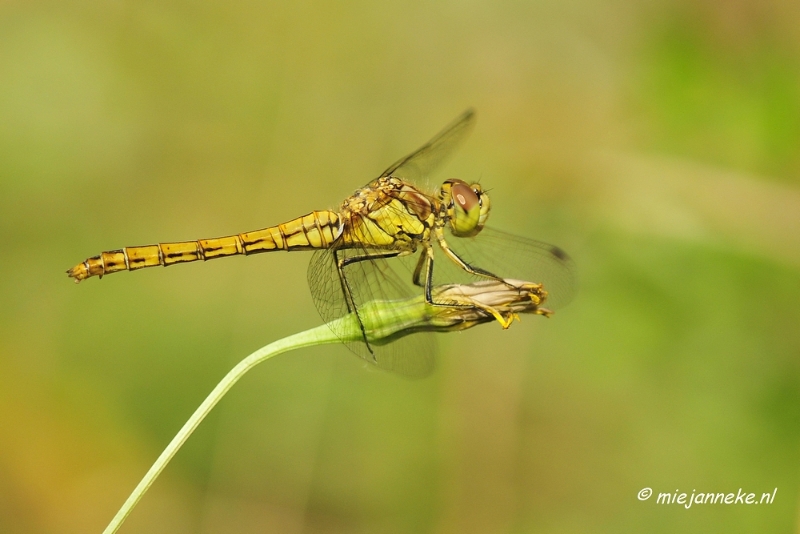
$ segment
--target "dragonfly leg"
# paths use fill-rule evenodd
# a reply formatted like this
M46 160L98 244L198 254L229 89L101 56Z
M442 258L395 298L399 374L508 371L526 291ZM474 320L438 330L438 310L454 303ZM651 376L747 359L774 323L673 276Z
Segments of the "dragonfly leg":
M344 267L363 261L377 259L384 259L396 257L402 253L398 252L392 252L372 254L366 254L359 256L354 256L349 258L339 259L337 251L334 251L334 256L336 260L337 269L342 289L346 297L346 301L348 306L348 310L351 314L355 309L355 303L353 299L352 292L346 279L344 272Z
M345 300L348 309L348 313L352 313L354 310L354 305L352 295L349 286L347 285L343 270L344 264L344 260L340 260L338 256L338 251L334 250L333 253L336 264L337 270L342 292L345 296Z
M433 257L432 248L429 246L425 248L423 256L425 259L425 270L426 274L425 285L425 298L427 303L434 305L440 305L433 302L432 296L433 276Z
M425 279L425 299L428 304L435 306L458 308L469 308L470 304L463 304L434 302L432 297L433 281L433 267L434 263L432 247L427 246L417 267L421 270L422 264L423 263L422 258L424 258L426 278Z
M414 271L412 280L414 285L421 287L425 287L425 283L421 282L421 277L423 270L426 266L426 262L429 257L427 253L423 252L420 256Z
M427 260L425 293L426 297L426 302L434 306L438 306L456 308L469 308L476 307L484 310L493 316L499 322L503 329L507 329L517 316L511 312L508 317L504 317L502 313L490 306L485 305L473 300L469 303L464 304L456 303L437 303L432 300L433 270L433 252L431 247L427 247L423 257ZM513 287L502 279L495 275L485 270L471 266L453 251L449 247L442 236L439 241L441 248L449 257L466 271L477 276L482 276L503 282L510 287Z
M345 296L346 302L350 313L356 312L356 315L363 337L368 349L372 353L361 318L358 314L351 289L344 272L344 268L350 265L363 261L377 259L384 259L398 256L401 252L391 252L372 254L366 254L359 256L354 256L349 258L339 259L337 252L339 251L334 251L334 257L336 261L337 269L342 289Z
M471 265L464 260L450 248L443 235L441 229L437 229L436 235L439 246L448 257L463 269L469 273L474 275L481 276L503 282L502 278L486 270Z

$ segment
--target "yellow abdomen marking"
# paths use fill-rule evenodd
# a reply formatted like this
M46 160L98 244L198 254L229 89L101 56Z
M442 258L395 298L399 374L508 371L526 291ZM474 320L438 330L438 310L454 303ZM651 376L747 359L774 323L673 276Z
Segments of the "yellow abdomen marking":
M340 219L337 213L330 211L316 211L307 215L276 226L241 234L202 240L129 247L118 250L104 252L99 255L88 259L69 270L67 274L77 282L93 276L101 276L124 270L132 270L160 265L165 266L179 263L210 259L241 254L245 255L278 250L301 250L329 248L340 234Z

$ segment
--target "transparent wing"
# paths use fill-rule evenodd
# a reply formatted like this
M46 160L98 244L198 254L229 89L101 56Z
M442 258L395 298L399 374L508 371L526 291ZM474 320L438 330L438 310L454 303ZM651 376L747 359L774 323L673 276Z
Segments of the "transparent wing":
M468 109L423 146L409 155L399 160L383 172L380 177L393 176L422 184L427 176L442 164L471 132L475 123L475 113L473 109Z
M471 266L480 268L502 278L515 279L542 284L549 295L543 307L553 310L564 306L571 301L575 294L577 282L574 264L569 255L557 246L507 233L490 228L484 228L477 236L470 238L456 237L451 234L447 236L447 243L455 253ZM434 285L446 283L468 283L476 279L451 260L437 247L434 265Z
M409 377L424 377L434 370L435 340L431 333L420 333L410 334L382 345L369 344L364 340L357 342L344 341L344 335L331 322L350 313L339 277L335 261L378 254L385 251L372 250L360 248L318 250L314 254L309 265L308 280L314 302L322 318L343 341L350 350L368 362L380 368ZM347 283L351 290L357 315L365 303L376 300L389 301L421 296L424 290L411 284L412 274L408 272L401 279L389 263L405 264L407 260L399 258L371 259L348 264L344 269Z

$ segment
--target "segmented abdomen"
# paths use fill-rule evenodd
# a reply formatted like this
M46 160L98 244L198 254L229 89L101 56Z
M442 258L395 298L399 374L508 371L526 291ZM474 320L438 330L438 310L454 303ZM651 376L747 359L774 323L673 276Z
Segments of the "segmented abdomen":
M88 259L69 270L67 274L78 282L92 276L100 276L124 270L132 270L160 265L166 266L178 263L210 259L241 254L245 255L280 250L310 250L330 247L341 233L339 214L327 210L314 212L279 225L251 232L217 238L181 242L129 247L117 250L104 252L97 256Z

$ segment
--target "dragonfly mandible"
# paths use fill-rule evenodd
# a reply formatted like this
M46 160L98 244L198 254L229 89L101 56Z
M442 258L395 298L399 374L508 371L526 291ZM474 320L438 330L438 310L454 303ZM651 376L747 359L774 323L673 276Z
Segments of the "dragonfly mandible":
M555 246L484 227L490 211L490 199L480 184L453 178L445 181L433 192L424 182L471 132L476 116L470 108L419 149L390 166L381 175L343 201L338 210L319 210L272 227L224 237L129 247L105 252L87 259L66 272L75 282L124 270L275 251L315 250L308 269L308 280L315 306L327 324L349 313L359 313L359 307L370 301L403 299L423 293L427 302L439 306L458 306L451 302L437 302L433 284L490 279L515 278L539 282L543 316L570 300L574 287L574 267L566 252ZM366 341L345 343L354 353L381 368L409 376L426 376L433 368L434 341L429 333L411 335L380 345ZM395 271L402 264L407 272L402 276Z

